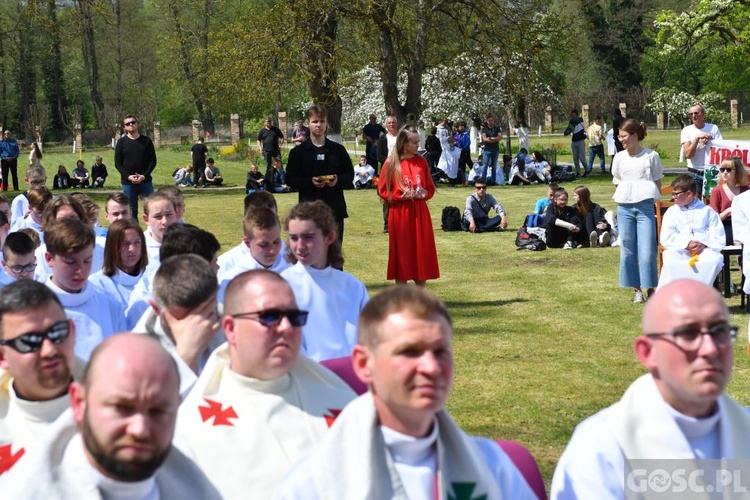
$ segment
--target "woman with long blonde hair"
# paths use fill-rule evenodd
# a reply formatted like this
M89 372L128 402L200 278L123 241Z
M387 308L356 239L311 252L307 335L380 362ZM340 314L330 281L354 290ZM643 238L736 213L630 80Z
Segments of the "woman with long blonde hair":
M731 157L723 160L719 167L719 177L718 184L711 192L710 205L718 214L723 224L725 231L727 245L734 245L731 213L732 215L732 202L736 196L748 190L748 175L740 157Z
M432 222L426 201L434 195L435 189L426 159L418 154L419 142L419 134L414 127L408 125L399 131L395 145L383 167L378 187L378 193L390 206L388 221L389 233L389 257L387 279L395 279L397 283L405 283L411 279L419 286L424 286L427 279L436 279L440 276Z

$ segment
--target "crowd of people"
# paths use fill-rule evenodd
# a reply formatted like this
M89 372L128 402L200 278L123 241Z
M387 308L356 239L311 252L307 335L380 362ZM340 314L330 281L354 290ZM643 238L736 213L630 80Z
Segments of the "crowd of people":
M385 156L377 186L356 171L344 147L326 138L327 109L317 104L308 110L309 129L297 133L283 181L298 192L299 203L281 217L266 174L244 198L241 242L219 257L220 244L211 232L185 223L185 203L179 187L165 186L143 196L142 231L126 191L110 194L103 207L108 228L99 228L99 206L83 193L52 195L43 166L31 163L25 176L30 189L10 202L0 194L0 491L9 498L240 498L250 491L260 498L536 498L537 493L514 461L497 443L464 433L445 409L453 378L452 319L444 303L422 287L440 275L428 200L436 193L428 159L418 154L419 136L415 127L386 124ZM619 402L579 424L557 466L551 485L551 498L622 498L632 485L625 479L628 460L660 458L712 459L745 457L741 440L750 429L748 413L724 393L732 370L732 345L737 333L722 297L707 284L671 270L643 310L642 333L634 342L636 357L649 371L632 384ZM722 189L713 209L702 204L693 177L680 175L670 184L676 203L663 217L662 244L679 256L665 253L665 265L687 259L713 274L710 251L725 244L724 222L730 215L736 239L747 180L733 159L722 164ZM375 187L384 204L389 236L388 279L397 283L370 298L363 282L343 270L342 240L347 209L343 185ZM583 184L573 189L574 206L568 206L568 191L550 183L534 210L542 215L551 247L607 246L613 236L611 223ZM624 120L618 132L624 147L612 166L619 214L633 213L630 239L645 233L638 212L657 195L662 170L656 154L639 146L646 132L634 120ZM486 190L493 173L488 164L465 203L465 230L475 233L507 228L504 207ZM121 178L135 186L150 182L150 171L118 162ZM625 286L653 286L648 275L631 271L625 262ZM364 154L359 166L370 166Z

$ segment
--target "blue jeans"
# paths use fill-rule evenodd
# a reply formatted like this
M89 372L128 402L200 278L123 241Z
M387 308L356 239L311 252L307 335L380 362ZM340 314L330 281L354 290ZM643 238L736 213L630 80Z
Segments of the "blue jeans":
M490 174L490 182L495 182L495 167L497 163L499 154L499 149L491 150L487 150L486 147L483 151L483 158L482 175L481 177L483 181L487 182L487 172L489 166Z
M654 288L658 285L657 262L657 242L655 221L654 202L651 198L637 203L627 204L618 204L618 227L621 251L619 277L619 286L633 288L639 287Z
M129 197L132 216L134 219L138 220L138 198L144 198L153 193L154 189L152 182L143 182L139 184L124 184L122 187L123 192Z
M604 147L602 143L598 145L589 147L589 156L588 167L587 172L591 173L593 168L593 163L596 156L600 156L600 167L602 172L606 174L606 168L604 152Z
M572 153L576 174L579 175L581 166L583 167L585 172L586 165L585 162L586 158L585 147L585 140L578 141L573 141L571 144Z

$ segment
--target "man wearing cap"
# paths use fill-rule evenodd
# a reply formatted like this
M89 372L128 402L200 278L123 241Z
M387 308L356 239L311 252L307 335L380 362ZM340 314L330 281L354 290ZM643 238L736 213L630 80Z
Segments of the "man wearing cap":
M298 310L292 290L285 280L275 273L267 270L252 270L235 277L226 288L222 324L228 342L213 353L179 412L177 445L195 460L225 498L243 498L250 492L257 498L271 498L281 479L298 458L311 449L328 430L344 406L355 397L353 391L333 373L308 358L299 355L302 328L307 318L307 312Z
M32 280L20 280L3 287L0 293L0 370L0 475L6 472L24 456L27 447L36 442L45 429L69 407L68 390L76 365L74 353L75 333L75 324L67 318L57 296L47 286Z
M516 499L536 498L512 461L495 442L485 439L468 436L458 427L444 408L453 380L452 326L447 307L432 294L419 287L398 285L387 289L368 302L360 315L358 344L354 347L352 363L357 376L368 385L369 391L348 405L332 428L310 454L299 462L282 482L277 498L290 499L335 499L361 498L384 499L458 498L487 499L510 498Z
M642 326L643 334L635 340L636 357L650 371L636 380L618 402L587 419L578 425L556 468L551 487L551 499L595 498L624 498L626 461L636 459L685 459L691 461L698 459L750 459L747 437L750 433L750 415L724 392L732 373L733 353L732 349L737 329L729 324L729 312L722 298L715 289L698 281L683 279L672 282L660 289L649 300L643 312Z

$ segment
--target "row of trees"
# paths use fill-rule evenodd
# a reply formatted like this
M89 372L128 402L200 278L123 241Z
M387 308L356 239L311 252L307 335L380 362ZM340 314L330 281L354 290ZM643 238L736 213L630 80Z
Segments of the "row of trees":
M529 116L550 104L567 108L600 97L603 112L609 113L616 102L645 85L695 94L747 88L747 36L750 0L694 0L689 6L675 0L369 0L197 0L69 0L2 0L4 15L0 21L0 116L3 126L19 129L30 139L38 129L51 140L70 134L78 122L88 129L115 131L124 112L137 114L145 124L157 118L167 127L200 119L204 129L213 132L215 119L226 121L231 112L254 117L281 110L301 110L310 101L328 105L333 132L365 121L369 112L393 113L403 120L447 116L472 118L493 110L524 126Z

